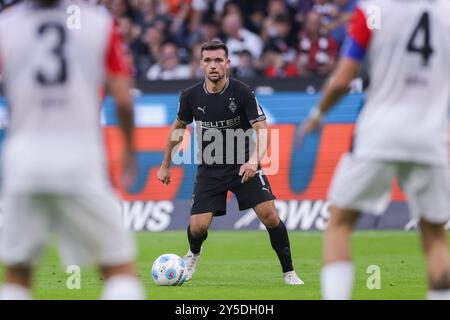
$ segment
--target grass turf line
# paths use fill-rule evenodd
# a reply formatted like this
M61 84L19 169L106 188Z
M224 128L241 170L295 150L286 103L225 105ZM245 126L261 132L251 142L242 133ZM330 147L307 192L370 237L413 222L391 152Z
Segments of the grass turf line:
M204 251L193 280L178 287L159 287L151 279L151 267L155 258L164 253L173 253L183 256L187 250L187 239L184 231L171 231L156 233L143 232L136 235L139 252L137 263L139 276L144 282L148 299L174 300L181 299L205 299L209 300L250 299L265 300L320 299L319 281L321 261L322 232L289 232L295 269L305 282L304 286L286 286L283 282L280 265L270 245L267 232L251 231L211 231L204 245ZM364 231L355 233L352 242L356 273L354 299L424 299L426 291L426 283L425 262L422 254L419 235L415 232ZM59 262L57 251L52 245L39 263L34 282L33 297L37 299L97 299L101 293L101 278L94 268L82 268L81 277L81 289L68 290L65 284L69 276ZM381 270L381 290L368 290L366 283L369 276L366 269L371 265L378 265ZM0 276L3 280L4 269L0 266Z

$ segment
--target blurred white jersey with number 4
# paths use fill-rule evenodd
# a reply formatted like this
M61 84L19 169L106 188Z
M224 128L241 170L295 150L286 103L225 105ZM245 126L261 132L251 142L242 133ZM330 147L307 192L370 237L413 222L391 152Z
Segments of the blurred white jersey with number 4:
M129 64L124 55L124 51L113 20L103 9L75 1L62 1L59 6L49 10L43 10L28 2L16 6L0 15L0 65L10 116L6 139L3 151L3 187L4 191L25 192L43 191L54 192L82 192L107 186L109 182L106 174L104 144L100 123L101 89L107 74L129 74ZM68 10L70 5L76 6Z
M349 35L343 47L343 56L360 61L368 57L370 82L365 102L357 122L353 150L356 156L369 159L403 161L449 166L449 149L450 61L450 0L361 0L349 25Z

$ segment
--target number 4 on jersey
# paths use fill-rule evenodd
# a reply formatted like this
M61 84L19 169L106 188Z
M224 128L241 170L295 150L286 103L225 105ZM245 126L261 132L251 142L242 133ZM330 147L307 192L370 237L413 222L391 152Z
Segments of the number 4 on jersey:
M409 41L408 42L407 51L420 54L422 56L423 64L424 66L428 66L430 58L434 52L430 42L430 21L429 12L424 12L421 17L419 23L416 27ZM424 34L423 35L423 42L421 46L416 44L416 40L420 33Z

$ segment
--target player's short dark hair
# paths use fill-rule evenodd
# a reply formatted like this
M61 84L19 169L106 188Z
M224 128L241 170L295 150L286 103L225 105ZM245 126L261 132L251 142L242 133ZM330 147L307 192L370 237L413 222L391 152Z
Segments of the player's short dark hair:
M203 53L203 51L210 51L222 49L225 53L225 57L228 58L228 49L226 45L222 41L218 40L210 40L212 41L208 41L202 44L201 49L201 57Z

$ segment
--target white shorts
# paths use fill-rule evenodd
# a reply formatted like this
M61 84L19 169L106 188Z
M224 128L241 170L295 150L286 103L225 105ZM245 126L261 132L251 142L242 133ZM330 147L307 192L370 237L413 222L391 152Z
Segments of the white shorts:
M331 204L341 208L351 209L368 213L381 214L386 210L391 198L392 184L396 176L401 187L407 198L411 218L422 218L431 223L446 223L450 218L450 178L448 166L436 166L423 164L392 161L380 161L356 158L353 154L348 153L342 157L336 169L328 196Z
M61 258L66 265L82 265L115 266L133 261L135 254L134 240L131 234L125 229L123 225L119 203L113 195L106 192L90 194L65 195L59 194L5 194L3 205L3 222L0 232L0 259L7 265L15 265L19 264L32 265L36 263L41 253L46 246L54 230L59 239Z

